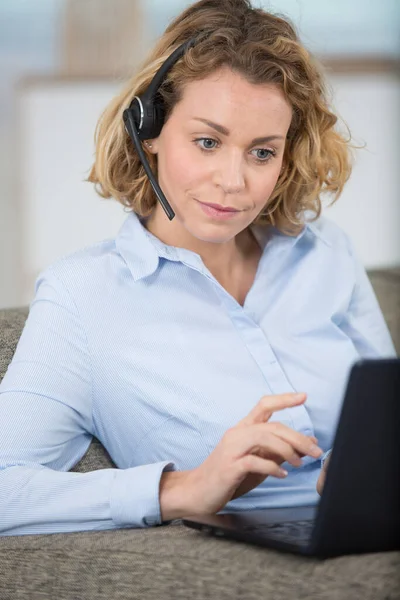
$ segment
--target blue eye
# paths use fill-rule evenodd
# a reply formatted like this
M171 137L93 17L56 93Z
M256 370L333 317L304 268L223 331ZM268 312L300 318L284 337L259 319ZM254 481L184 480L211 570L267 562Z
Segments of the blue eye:
M212 150L216 147L217 141L211 138L199 138L193 141L196 143L199 143L204 142L205 145L200 145L201 149L206 151L208 150Z
M253 156L258 164L265 164L269 162L272 158L276 156L276 151L264 148L259 148L251 151ZM219 143L218 141L212 138L202 137L204 138L198 138L193 140L193 143L199 147L202 152L209 153L216 149ZM254 151L257 155L253 155Z
M252 152L256 152L257 154L256 158L258 162L268 162L272 157L276 155L277 154L273 151L265 148L260 148L252 151Z

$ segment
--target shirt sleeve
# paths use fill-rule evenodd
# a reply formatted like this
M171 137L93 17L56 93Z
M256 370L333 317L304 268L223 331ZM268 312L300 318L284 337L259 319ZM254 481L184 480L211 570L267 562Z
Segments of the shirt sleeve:
M319 460L320 460L320 464L321 468L325 465L324 464L328 458L332 451L332 449L329 449L321 456Z
M349 307L340 324L340 328L345 332L352 341L356 350L361 358L391 358L397 356L393 341L373 288L363 264L350 238L346 236L354 270L354 287Z
M125 527L146 527L161 524L159 497L159 482L164 470L175 470L174 462L166 461L125 469L102 469L86 473L68 472L86 452L93 438L91 360L86 336L76 305L66 289L49 268L38 278L28 317L12 360L0 385L0 536L113 529Z

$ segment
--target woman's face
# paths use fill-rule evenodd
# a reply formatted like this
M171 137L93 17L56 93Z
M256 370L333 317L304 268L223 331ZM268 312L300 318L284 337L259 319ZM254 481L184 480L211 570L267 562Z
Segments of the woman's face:
M182 100L176 105L158 137L152 141L151 152L157 154L159 183L176 215L173 222L176 235L178 226L186 238L188 233L199 240L221 243L227 242L251 224L266 204L277 182L282 166L286 135L292 119L292 109L281 90L273 84L255 85L248 82L240 75L225 67L202 80L191 82L184 89ZM237 209L230 218L221 220L205 212L200 203L211 203ZM153 221L164 212L158 202Z

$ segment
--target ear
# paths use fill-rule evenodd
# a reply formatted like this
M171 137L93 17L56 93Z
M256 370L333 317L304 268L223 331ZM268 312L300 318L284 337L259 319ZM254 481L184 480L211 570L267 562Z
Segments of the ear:
M157 154L159 149L159 138L157 137L158 138L150 139L146 140L144 143L148 151L153 154Z

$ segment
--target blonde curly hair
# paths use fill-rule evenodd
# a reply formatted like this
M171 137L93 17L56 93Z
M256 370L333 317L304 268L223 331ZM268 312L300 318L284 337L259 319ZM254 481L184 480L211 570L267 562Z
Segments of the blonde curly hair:
M283 160L284 168L264 208L253 222L258 225L273 225L286 235L297 235L303 227L302 218L306 210L315 213L314 221L319 217L322 209L320 196L322 192L334 193L332 204L338 199L352 171L351 148L358 148L350 143L351 135L346 140L334 127L339 119L328 107L327 89L322 66L301 43L295 29L289 18L251 6L250 0L200 0L187 8L171 22L135 76L130 79L120 94L113 99L101 115L95 130L95 160L87 181L94 183L97 193L103 198L113 198L143 217L150 216L156 205L157 199L135 149L125 130L122 114L135 96L140 96L147 88L158 69L177 47L190 38L197 37L198 41L170 70L159 91L165 104L166 121L174 107L182 97L184 86L191 81L204 78L225 65L253 84L271 83L280 86L292 107L292 121L288 131ZM153 172L157 175L157 157L143 145Z

